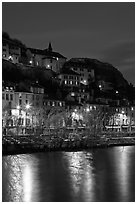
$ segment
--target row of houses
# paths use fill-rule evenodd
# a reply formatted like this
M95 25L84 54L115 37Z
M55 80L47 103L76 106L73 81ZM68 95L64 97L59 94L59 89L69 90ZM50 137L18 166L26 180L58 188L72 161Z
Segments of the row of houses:
M130 129L135 130L135 106L118 106L116 107L108 105L93 103L88 103L83 105L77 104L73 104L73 108L70 109L70 104L67 105L63 100L52 99L45 97L44 90L38 83L36 83L30 86L30 92L21 92L16 90L14 86L9 86L3 87L2 95L3 117L3 122L2 120L3 127L11 127L19 125L23 126L23 127L40 125L44 124L44 119L48 116L49 112L54 114L54 111L59 110L67 112L67 111L71 111L72 115L74 121L79 121L83 119L83 115L93 113L95 114L95 122L99 116L100 118L100 114L105 113L109 114L109 120L106 124L106 129L116 131L126 130L126 131Z
M29 91L26 92L17 90L15 86L3 86L2 95L2 100L3 120L3 126L12 126L16 125L16 119L20 119L22 121L22 125L24 126L32 124L32 115L33 117L33 123L37 123L36 118L38 120L43 117L44 111L53 108L61 108L61 109L65 107L65 103L64 101L51 98L47 98L44 93L44 88L38 84L38 82L31 84L29 88Z

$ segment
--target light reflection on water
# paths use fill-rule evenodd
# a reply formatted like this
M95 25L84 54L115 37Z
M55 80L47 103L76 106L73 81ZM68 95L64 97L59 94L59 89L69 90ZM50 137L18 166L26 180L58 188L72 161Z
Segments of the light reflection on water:
M3 164L2 168L3 180L2 192L3 196L3 201L22 202L38 202L42 201L49 202L69 201L70 202L96 202L94 201L102 202L113 201L117 202L128 201L134 201L135 184L135 166L134 157L135 149L133 146L129 147L116 147L105 149L97 149L89 151L73 152L55 152L8 156L3 156Z

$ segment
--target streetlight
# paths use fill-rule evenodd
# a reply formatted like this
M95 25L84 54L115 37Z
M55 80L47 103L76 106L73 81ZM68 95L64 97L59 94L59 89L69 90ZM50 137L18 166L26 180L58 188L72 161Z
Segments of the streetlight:
M27 111L30 107L30 105L28 103L26 106Z

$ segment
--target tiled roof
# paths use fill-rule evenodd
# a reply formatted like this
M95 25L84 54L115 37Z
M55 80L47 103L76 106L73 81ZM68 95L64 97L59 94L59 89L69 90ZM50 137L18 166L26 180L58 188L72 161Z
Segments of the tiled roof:
M74 75L80 76L80 74L70 69L63 69L61 73L60 74Z
M41 49L27 48L34 54L39 54L44 56L43 59L47 57L55 57L62 58L66 59L66 57L65 57L59 53L58 52L54 52L50 51L47 49L41 50Z
M37 54L44 55L44 54L43 50L31 48L27 48L34 54Z

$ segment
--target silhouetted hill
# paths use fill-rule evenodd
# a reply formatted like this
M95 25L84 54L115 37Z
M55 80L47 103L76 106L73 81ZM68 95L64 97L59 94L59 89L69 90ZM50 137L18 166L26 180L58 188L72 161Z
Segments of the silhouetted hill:
M120 71L118 70L110 64L109 63L105 63L95 59L85 58L72 58L64 64L63 69L65 68L80 67L84 67L89 69L93 69L95 74L95 81L103 80L107 82L111 82L113 85L113 86L118 88L120 87L127 88L128 84L128 83L124 78Z

